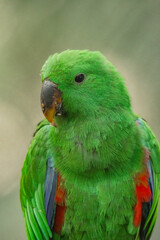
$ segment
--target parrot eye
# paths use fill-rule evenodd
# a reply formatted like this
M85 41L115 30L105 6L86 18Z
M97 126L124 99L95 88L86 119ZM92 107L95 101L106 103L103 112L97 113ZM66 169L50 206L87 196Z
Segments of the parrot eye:
M77 75L76 74L75 81L75 82L79 84L79 83L83 82L83 81L85 78L85 74L81 73Z

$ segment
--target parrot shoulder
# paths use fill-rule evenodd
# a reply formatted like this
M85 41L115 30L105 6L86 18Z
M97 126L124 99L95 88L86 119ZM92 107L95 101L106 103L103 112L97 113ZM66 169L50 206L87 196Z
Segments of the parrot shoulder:
M21 203L25 221L25 225L27 232L28 239L37 239L41 240L46 239L50 239L52 236L52 231L54 224L58 225L58 219L55 223L57 204L55 200L57 194L58 195L60 191L58 185L60 185L59 181L59 175L56 171L54 164L53 142L54 134L54 128L45 120L44 120L38 124L26 156L24 164L22 171L20 187L20 195Z
M139 130L141 139L142 146L144 149L145 155L144 160L145 160L143 164L146 165L145 169L146 169L144 174L142 173L139 174L138 182L136 186L136 189L137 203L136 207L138 207L138 203L140 206L140 198L141 200L142 205L139 209L141 212L141 221L140 225L139 232L140 239L149 239L154 227L156 220L157 216L159 199L160 195L160 147L158 142L155 136L150 128L144 120L139 117L138 117L136 121L137 126ZM135 218L134 221L136 222Z

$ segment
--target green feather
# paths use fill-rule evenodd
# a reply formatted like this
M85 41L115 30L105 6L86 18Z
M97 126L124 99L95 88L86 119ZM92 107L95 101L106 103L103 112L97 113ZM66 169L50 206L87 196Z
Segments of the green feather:
M25 220L27 232L28 239L35 240L35 236L32 229L29 219L27 211L27 208L25 211Z
M148 230L147 235L146 233L146 237L147 239L153 230L153 228L155 224L157 218L158 212L158 207L156 207L155 212L153 216L153 218Z
M39 209L44 210L44 202L42 202L42 198L43 200L41 193L41 186L39 183L37 190L35 192L35 198L36 204L38 208Z
M43 224L46 229L45 232L47 230L49 238L50 237L52 237L52 233L48 225L45 214L45 210L37 209L35 199L32 199L32 204L36 212L37 212L37 217L38 215L40 219L41 217L40 222L42 218ZM38 222L38 219L37 220Z
M27 212L29 220L31 224L32 229L35 235L38 240L43 240L42 236L37 223L35 219L35 217L33 213L33 211L29 203L27 201Z
M45 226L43 221L42 220L40 215L36 207L35 209L34 207L33 211L36 219L39 225L39 226L43 233L45 239L48 240L49 239L47 229L46 231L46 226Z

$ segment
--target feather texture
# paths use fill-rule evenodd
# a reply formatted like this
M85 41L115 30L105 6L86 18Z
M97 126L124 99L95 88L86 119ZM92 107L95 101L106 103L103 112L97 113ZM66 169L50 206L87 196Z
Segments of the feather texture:
M58 126L55 130L45 119L37 127L26 157L22 171L20 196L28 239L33 239L86 240L106 239L111 240L141 240L150 238L157 217L160 183L160 150L159 145L153 133L144 121L133 113L128 92L124 84L123 78L116 69L101 53L77 50L69 50L50 56L42 68L42 82L48 81L54 83L54 88L62 93L62 102L65 114L52 116L56 110L55 94L45 94L47 101L53 102L52 108L47 110L55 120ZM75 80L79 74L83 77L79 83ZM44 100L43 108L47 107ZM43 91L49 89L41 87Z

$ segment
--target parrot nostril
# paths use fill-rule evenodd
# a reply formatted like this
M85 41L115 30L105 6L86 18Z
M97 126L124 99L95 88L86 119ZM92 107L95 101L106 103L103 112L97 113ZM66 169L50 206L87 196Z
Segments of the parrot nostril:
M42 102L41 106L43 114L45 111L45 106Z

